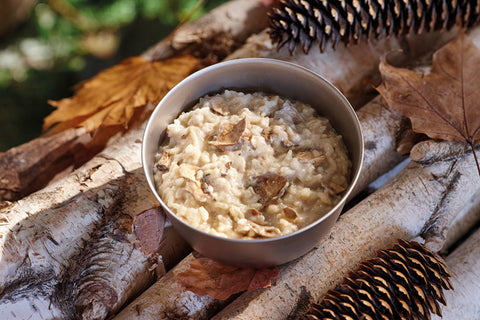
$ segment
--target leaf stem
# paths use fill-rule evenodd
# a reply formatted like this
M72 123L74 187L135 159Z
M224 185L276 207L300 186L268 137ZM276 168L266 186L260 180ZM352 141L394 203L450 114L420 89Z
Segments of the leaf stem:
M480 167L478 159L476 153L475 147L473 143L473 141L469 140L468 143L470 146L472 150L475 161L477 168L477 170L480 177Z

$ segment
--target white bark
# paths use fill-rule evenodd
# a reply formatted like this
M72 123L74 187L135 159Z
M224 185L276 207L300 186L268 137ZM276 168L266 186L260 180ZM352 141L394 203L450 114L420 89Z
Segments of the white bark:
M443 317L433 316L432 320L480 319L480 229L473 234L466 241L451 254L447 257L446 262L449 270L453 275L451 281L455 291L446 291L445 294L447 305L442 307L442 313Z
M473 228L480 222L480 189L469 199L463 209L456 215L451 224L446 234L444 244L441 251L445 251L449 250L452 246L469 232Z
M207 319L214 315L217 310L225 305L229 302L214 299L207 296L199 296L189 291L183 290L181 285L176 280L175 275L184 271L189 268L189 264L194 255L190 254L158 281L149 288L136 299L122 310L114 319L119 320L137 319L141 320L148 319Z
M439 161L448 160L472 151L470 146L467 143L459 141L452 142L442 141L427 140L422 142L418 143L413 147L411 151L410 156L413 160L421 163L430 164ZM477 145L476 150L480 149L480 145Z

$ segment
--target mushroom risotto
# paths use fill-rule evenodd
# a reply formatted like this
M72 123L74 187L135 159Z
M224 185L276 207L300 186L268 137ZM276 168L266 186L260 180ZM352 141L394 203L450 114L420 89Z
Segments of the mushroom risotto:
M337 204L343 191L347 188L351 164L341 136L337 135L330 125L328 119L317 116L313 108L303 103L264 93L243 93L228 90L221 94L203 97L192 111L182 113L166 130L166 141L159 149L154 170L156 186L163 201L179 218L194 227L211 234L223 237L245 239L276 237L294 232L320 218Z

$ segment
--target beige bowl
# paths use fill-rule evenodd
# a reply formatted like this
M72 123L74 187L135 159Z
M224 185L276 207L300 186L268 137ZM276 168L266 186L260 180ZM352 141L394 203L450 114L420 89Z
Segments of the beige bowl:
M337 219L358 178L362 164L364 150L360 125L355 112L345 97L330 83L318 75L300 66L278 60L255 58L251 59L241 59L220 63L196 72L181 82L170 91L156 107L147 125L143 140L142 153L143 166L149 186L160 203L164 207L171 222L180 235L196 250L206 256L224 263L239 266L247 266L262 267L282 264L301 256L313 248L322 237L326 236ZM240 91L261 91L286 97L309 104L317 110L319 115L327 117L337 132L342 135L352 161L352 171L350 184L337 205L325 215L313 223L293 233L275 238L252 240L229 239L215 236L196 229L179 219L164 203L156 190L153 174L155 157L167 126L183 111L196 103L199 98L207 94L217 93L226 89L232 89Z

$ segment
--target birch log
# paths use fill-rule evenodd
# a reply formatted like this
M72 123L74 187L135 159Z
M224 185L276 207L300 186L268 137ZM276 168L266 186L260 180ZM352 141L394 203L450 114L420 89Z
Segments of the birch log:
M456 215L451 224L446 235L445 239L444 244L441 251L444 252L449 251L452 246L459 241L470 231L478 225L480 221L480 189L468 201L463 209Z
M447 257L446 262L449 270L454 276L450 279L455 290L445 292L445 297L447 302L447 306L442 308L443 317L433 316L432 320L480 319L480 230L475 231L466 241Z
M0 227L1 254L0 263L0 314L24 312L30 309L34 313L44 314L45 318L57 318L60 313L64 317L86 311L80 307L87 297L82 292L82 286L90 279L110 279L109 283L103 285L101 289L112 294L101 299L90 299L89 305L96 308L96 315L114 312L131 296L136 294L154 281L156 276L149 270L155 262L151 260L152 254L147 254L138 247L132 233L122 229L120 224L129 225L137 213L157 204L149 190L141 169L139 136L143 133L143 127L139 127L120 139L122 148L115 144L81 168L66 178L28 197L13 204L1 211L2 223ZM169 225L157 253L163 257L162 263L171 266L187 253L187 245ZM103 267L101 256L94 255L107 252L115 263ZM85 250L86 243L95 243L95 250ZM43 309L45 300L52 301L47 309ZM76 265L75 261L84 261L82 265ZM21 307L30 302L30 308ZM92 296L99 293L92 290ZM54 288L62 288L61 293ZM62 296L70 298L62 301ZM84 317L87 319L104 317ZM32 283L39 284L33 288Z

